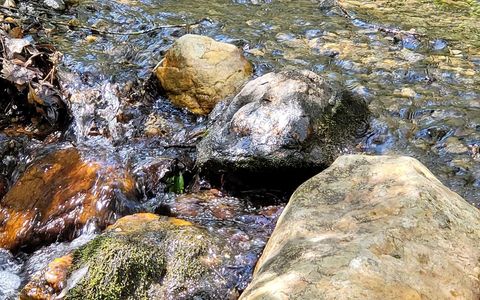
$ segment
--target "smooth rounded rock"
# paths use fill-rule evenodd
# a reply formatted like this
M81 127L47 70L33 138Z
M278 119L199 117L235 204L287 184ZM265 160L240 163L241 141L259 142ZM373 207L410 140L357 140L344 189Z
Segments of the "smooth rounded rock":
M208 114L213 108L217 102L235 93L252 74L252 65L244 57L240 49L233 45L216 41L206 36L187 34L178 39L168 51L160 65L156 68L155 73L163 89L172 103L180 107L184 107L196 114Z

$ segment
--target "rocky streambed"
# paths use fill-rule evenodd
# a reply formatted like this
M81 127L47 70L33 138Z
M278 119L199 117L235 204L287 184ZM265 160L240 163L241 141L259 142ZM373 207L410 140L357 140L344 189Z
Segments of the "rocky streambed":
M5 4L2 33L2 94L7 101L1 102L0 167L0 298L45 299L236 299L401 298L424 299L478 299L479 219L479 133L477 10L476 2L453 7L435 2L422 3L421 21L413 15L414 7L378 2L361 5L353 1L107 1L22 1ZM448 34L438 29L445 24L469 28ZM397 20L390 15L397 10L406 16ZM446 20L437 20L434 13L444 14ZM386 155L410 155L417 159Z

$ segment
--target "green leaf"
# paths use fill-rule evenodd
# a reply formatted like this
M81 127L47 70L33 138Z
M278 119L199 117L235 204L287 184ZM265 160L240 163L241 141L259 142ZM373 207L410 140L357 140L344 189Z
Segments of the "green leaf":
M173 188L173 192L177 193L175 194L180 194L184 193L184 180L183 176L181 172L179 172L179 174L174 176Z

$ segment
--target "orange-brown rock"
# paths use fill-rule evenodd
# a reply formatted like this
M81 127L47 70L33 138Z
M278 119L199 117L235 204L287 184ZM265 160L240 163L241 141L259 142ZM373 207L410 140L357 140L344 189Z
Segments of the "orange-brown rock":
M179 227L182 226L190 226L194 225L191 222L181 219L173 217L163 218L163 219L158 215L151 213L135 213L137 214L130 215L123 217L118 220L112 225L107 228L106 232L113 231L120 233L131 233L139 230L143 228L147 228L150 226L149 223L159 221L165 221L171 225Z
M134 199L134 180L126 171L116 166L106 165L98 161L90 161L83 159L80 152L74 148L67 148L52 153L32 163L8 192L0 203L0 247L15 251L21 247L28 247L59 240L72 238L89 221L96 223L99 227L103 227L114 221L117 216L122 214L121 204L118 195L122 194L127 198Z
M195 114L208 114L219 100L234 94L252 74L252 65L245 58L240 50L234 45L218 42L206 36L187 34L178 39L166 55L163 61L155 71L157 77L172 103L181 107L185 107Z
M66 285L67 277L73 262L73 254L69 254L62 257L54 259L47 267L45 270L35 275L33 279L23 288L19 296L20 300L47 300L52 299L52 295L61 291Z

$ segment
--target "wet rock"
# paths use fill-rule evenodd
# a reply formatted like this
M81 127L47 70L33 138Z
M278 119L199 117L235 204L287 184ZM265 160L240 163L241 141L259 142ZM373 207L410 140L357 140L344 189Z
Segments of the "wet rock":
M233 258L229 256L230 251L221 240L189 222L180 219L163 217L144 213L121 218L104 233L73 253L73 265L62 264L63 257L56 265L55 261L23 290L22 294L27 295L30 287L40 287L52 297L60 295L70 299L217 299L231 299L238 296L235 291L235 283L228 280L225 271L221 268ZM47 272L57 286L65 286L63 292L48 281ZM62 277L67 269L71 275L60 283L56 280Z
M218 101L236 92L252 73L252 66L243 56L240 50L234 45L218 42L208 37L188 34L178 39L172 47L166 54L162 62L155 72L157 77L170 100L177 106L185 107L195 114L208 114Z
M165 136L171 132L171 129L167 121L161 116L152 113L148 117L145 123L144 134L148 137L162 136L161 137Z
M45 300L52 299L52 295L66 287L67 279L67 275L72 265L73 257L72 253L62 257L54 259L45 269L36 274L26 286L21 291L19 298L23 300Z
M318 3L319 8L322 9L330 9L338 5L337 0L312 0L312 2Z
M66 6L65 7L65 2L62 0L44 0L43 2L45 6L52 9L61 11L65 10Z
M478 260L480 256L480 212L456 194L441 184L428 169L416 160L408 157L372 156L352 156L339 157L332 166L303 184L297 189L279 220L276 228L257 266L253 281L240 299L279 299L286 295L293 299L446 299L477 299L480 293Z
M273 196L267 195L263 198L249 199L245 197L240 198L224 195L218 190L213 189L189 194L185 194L167 199L163 199L160 212L172 217L181 218L203 226L210 233L216 236L229 245L232 250L230 254L235 259L224 267L229 270L222 276L230 278L235 284L238 291L243 291L251 280L255 264L274 228L276 221L283 209L284 205L274 205L263 207L258 207L259 202L273 202L275 199L264 199Z
M79 151L73 147L55 151L33 162L7 193L0 203L0 247L16 251L21 247L27 250L38 245L44 245L49 242L70 239L80 232L83 226L90 224L101 228L112 222L119 216L131 210L131 201L135 200L135 184L133 178L123 169L115 165L108 165L98 159L84 159Z
M166 191L168 187L168 178L174 175L175 163L175 159L169 158L156 157L156 158L146 160L137 166L133 171L137 183L146 194L154 196L162 193Z
M362 100L352 97L349 93L333 86L320 76L310 71L288 71L267 74L250 82L229 103L220 103L212 113L212 118L217 118L214 125L209 129L208 134L198 145L198 164L212 170L245 170L259 172L273 170L278 174L282 169L295 170L314 169L329 165L342 150L350 146L355 137L366 130L368 115L367 106Z

